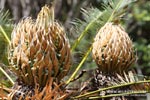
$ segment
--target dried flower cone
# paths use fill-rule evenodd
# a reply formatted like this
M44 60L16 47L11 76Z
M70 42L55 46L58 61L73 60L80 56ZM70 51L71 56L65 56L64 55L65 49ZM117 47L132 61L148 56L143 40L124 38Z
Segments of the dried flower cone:
M93 44L93 49L92 51L93 57L98 66L101 71L108 73L113 73L117 72L118 73L123 73L121 72L126 71L135 60L136 58L135 56L133 47L132 42L129 37L128 35L122 27L118 25L115 25L111 23L106 23L99 31L94 40L95 40Z
M59 81L66 75L70 67L71 63L71 59L70 48L69 43L66 37L65 33L63 29L58 23L54 21L54 11L52 6L49 10L49 6L44 6L38 15L36 21L35 21L30 18L23 19L14 29L12 33L10 50L9 55L9 60L10 64L15 72L18 76L20 81L28 85L34 85L36 81L40 86L44 86L48 80L52 77L54 77Z

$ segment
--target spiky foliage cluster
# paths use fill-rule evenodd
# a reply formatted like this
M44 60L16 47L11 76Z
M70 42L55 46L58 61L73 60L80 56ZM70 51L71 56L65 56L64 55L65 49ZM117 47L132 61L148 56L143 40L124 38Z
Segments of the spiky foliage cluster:
M130 71L126 73L127 72L123 72L122 75L116 73L113 75L108 74L104 73L98 69L96 69L94 75L90 80L89 84L87 84L85 88L87 88L87 89L82 91L81 94L81 95L74 97L77 99L81 98L81 100L91 99L94 100L96 99L101 100L120 100L133 100L135 99L131 97L130 94L132 95L137 94L143 94L147 93L150 89L149 87L150 83L150 81L143 81L147 79L145 78L140 79L134 72Z
M92 53L93 55L93 57L98 66L101 71L108 73L122 73L123 71L127 71L127 70L134 62L136 58L135 55L132 42L129 37L128 35L122 27L118 25L116 25L112 23L106 23L99 31L94 40Z
M0 9L0 44L1 42L0 47L0 59L4 64L8 64L8 60L7 59L8 57L6 51L7 51L7 47L10 42L10 39L9 39L11 31L13 27L12 26L11 20L9 18L9 11L5 11L4 9Z
M91 36L95 36L92 34L96 34L98 30L102 27L108 22L116 22L123 18L124 12L128 9L126 9L129 4L134 1L124 0L116 0L114 1L108 0L108 4L103 4L104 10L102 10L95 8L86 9L82 9L82 12L84 16L84 20L76 19L78 20L74 21L75 29L77 29L77 33L80 33L80 35L76 41L74 43L71 49L73 51L78 47L76 46L81 46L79 45L83 43L80 43L84 38L87 34L87 36L91 33L92 35L88 37L91 37L91 39L88 39L88 43L92 42L94 41L92 41L94 37ZM79 69L83 64L86 61L87 57L89 61L89 57L88 55L90 54L92 46L90 48L89 45L90 45L89 43L86 54L85 55L76 69L72 76L67 82L68 84L70 80L71 82L71 78L73 78ZM90 62L85 66L90 66L90 69L94 64ZM86 39L85 41L87 41Z
M53 7L49 8L48 6L44 6L41 11L40 11L36 20L36 21L30 18L26 18L19 22L17 26L14 29L12 33L11 39L11 43L9 55L9 60L11 67L12 65L13 70L17 75L20 81L27 85L35 85L37 82L40 86L44 86L51 77L55 77L57 81L60 81L67 73L71 65L71 60L70 47L63 28L58 23L54 21L54 14Z
M92 83L94 85L87 85L87 90L83 91L83 94L75 97L77 100L77 98L86 99L95 99L112 97L114 96L115 98L112 99L126 99L121 97L116 97L117 96L127 95L130 93L121 93L114 95L108 95L105 90L110 90L116 87L109 88L110 85L111 86L116 86L122 84L127 84L124 86L120 86L121 88L114 89L111 91L116 90L121 90L125 91L132 90L129 85L131 85L130 83L132 82L136 84L137 79L132 76L134 75L128 75L122 72L127 72L131 65L132 64L133 64L136 59L134 52L133 44L128 35L125 31L118 23L123 16L128 4L129 4L133 1L123 0L116 0L112 2L108 2L108 5L104 5L104 9L105 10L101 11L98 9L93 8L87 11L88 10L83 10L86 17L85 18L85 23L84 21L76 20L80 23L79 26L79 30L84 30L73 46L72 50L74 50L77 45L78 45L80 41L84 36L86 34L93 31L94 30L97 34L95 38L94 41L93 46L92 44L93 49L89 48L89 49L82 60L77 69L78 70L81 66L87 57L87 56L92 49L92 51L93 57L96 62L99 68L95 70L98 72L96 72L94 77L91 79L95 80L87 83L91 84ZM95 29L100 29L97 33ZM105 92L104 95L101 91ZM93 13L89 12L93 10ZM92 92L87 92L87 91L91 91ZM132 80L133 77L133 82Z
M8 17L9 17L9 11L4 11L4 9L0 9L0 25L3 26L10 25L10 21Z
M53 81L53 79L51 78L48 83L47 83L43 89L37 85L36 87L36 85L33 87L25 85L27 86L20 86L16 85L12 91L15 91L13 92L10 93L8 99L6 100L65 100L65 98L67 98L69 94L66 91L65 93L65 89L62 89L61 86L62 84L59 85Z

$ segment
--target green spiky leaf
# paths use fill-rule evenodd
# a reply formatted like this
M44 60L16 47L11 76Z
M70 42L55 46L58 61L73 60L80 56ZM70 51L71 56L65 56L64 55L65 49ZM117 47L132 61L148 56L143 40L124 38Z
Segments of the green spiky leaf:
M76 48L76 47L80 45L82 43L80 43L87 34L88 36L88 33L95 34L93 35L92 35L91 38L85 41L88 41L88 43L92 43L92 41L94 37L93 37L97 32L100 28L108 22L115 22L116 24L116 21L121 20L121 19L125 13L126 9L127 11L127 6L132 2L136 0L129 1L131 0L117 0L111 1L113 0L108 0L108 2L107 4L103 4L104 10L102 10L102 11L97 8L89 8L86 10L87 9L82 9L83 17L84 15L84 20L77 19L72 23L76 26L75 27L77 34L81 34L80 35L77 39L72 46L71 51L73 52ZM89 52L88 55L85 55L79 64L76 68L77 68L75 72L73 73L71 77L67 82L67 85L72 79L73 78L74 78L77 72L80 68L82 64L87 60L84 59L87 59L89 54L90 54ZM91 48L90 46L89 49L86 51L88 52L92 49ZM83 49L82 47L81 49ZM84 45L85 47L85 44Z
M12 23L10 18L9 17L9 11L0 10L0 19L1 17L0 22L0 61L1 61L6 64L8 64L7 59L7 47L10 43L10 34L13 28L11 23Z
M12 84L14 83L10 76L9 76L5 70L8 68L6 67L3 69L2 65L8 65L7 54L7 48L10 43L10 34L13 28L11 23L12 23L9 17L9 12L7 11L5 11L1 9L0 12L0 62L1 64L0 69L0 73L3 73L0 77L4 77L4 75L7 77ZM8 80L6 80L2 83L6 83L7 85Z
M1 17L0 21L0 25L3 26L7 24L10 24L9 13L9 11L4 11L2 8L0 11L0 19Z
M75 29L78 35L79 33L80 35L73 45L72 48L72 52L75 49L85 35L90 32L91 33L95 34L105 23L109 22L113 22L117 21L121 19L125 13L127 9L127 6L131 3L135 1L136 0L117 0L111 1L113 0L108 0L108 3L107 4L103 4L103 7L105 9L101 11L100 9L96 8L94 8L82 9L82 13L84 18L84 20L77 19L73 22L72 22L75 27Z

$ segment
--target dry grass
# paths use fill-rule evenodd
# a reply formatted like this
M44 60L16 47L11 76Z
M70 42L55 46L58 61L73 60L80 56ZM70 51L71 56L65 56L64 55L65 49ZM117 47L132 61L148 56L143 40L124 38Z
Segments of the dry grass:
M21 96L20 94L19 100L65 100L68 96L69 98L69 93L65 92L65 89L62 89L61 87L63 84L56 85L58 84L54 82L52 78L50 80L44 88L40 91L40 87L38 85L36 86L35 87L32 92L32 90L29 90L26 94L25 92L25 96ZM9 94L9 96L7 100L12 100L15 96L19 96L15 94L17 93L15 92L19 91L17 89L13 91ZM34 94L33 92L34 90Z

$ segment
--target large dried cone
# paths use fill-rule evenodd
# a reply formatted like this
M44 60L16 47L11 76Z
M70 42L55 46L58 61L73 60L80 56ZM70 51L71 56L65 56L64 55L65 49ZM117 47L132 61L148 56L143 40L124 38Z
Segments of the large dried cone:
M54 14L53 7L49 8L48 6L44 6L38 15L36 21L35 21L30 18L22 19L14 29L12 33L11 39L11 43L9 55L9 61L11 66L18 76L20 81L26 84L30 85L34 85L36 83L35 82L42 86L44 86L49 78L54 77L59 81L66 75L69 69L71 64L71 60L70 47L63 28L56 22L54 22Z
M118 73L122 73L122 72L127 70L130 66L136 59L134 52L132 41L130 39L128 35L122 27L118 25L115 25L111 23L106 23L99 31L94 40L92 53L93 55L93 57L98 66L101 71L108 73L113 73L117 72Z

